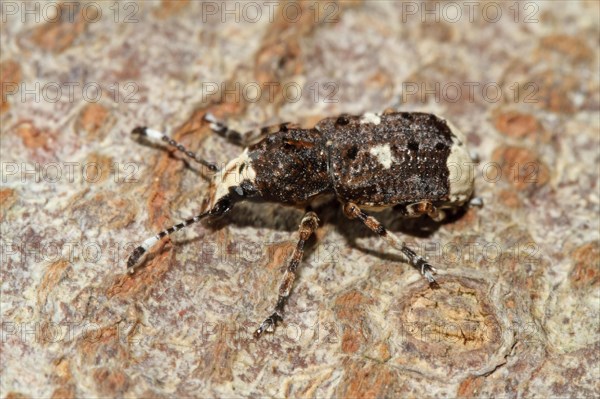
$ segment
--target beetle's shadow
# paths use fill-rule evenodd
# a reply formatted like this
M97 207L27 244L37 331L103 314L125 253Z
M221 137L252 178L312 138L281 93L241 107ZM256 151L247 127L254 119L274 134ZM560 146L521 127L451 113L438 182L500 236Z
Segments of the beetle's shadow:
M208 222L207 226L212 230L219 230L228 225L232 225L240 227L258 227L290 233L290 239L296 238L294 235L304 214L302 210L283 206L263 203L244 202L238 204L225 216ZM330 224L334 226L350 246L370 255L389 261L404 262L404 258L391 248L381 251L376 251L358 243L359 239L378 236L358 220L351 220L346 217L339 202L335 199L314 209L321 221L320 225ZM453 222L461 218L466 212L465 208L460 208L454 212L447 212L447 217L441 222L436 222L427 216L412 218L403 217L398 211L391 207L380 212L368 212L371 216L375 217L387 230L404 237L428 238L438 230L442 225ZM314 234L309 241L306 250L308 254L314 243Z
M288 207L282 205L265 203L242 202L236 204L229 213L221 217L206 220L203 228L207 228L212 233L220 230L228 226L262 228L282 232L288 232L290 237L286 238L291 241L295 247L298 237L296 233L305 211ZM318 244L314 234L305 242L303 259L309 259L316 249ZM174 245L179 246L185 246L200 242L206 239L206 237L194 237L189 239L179 240L174 240ZM286 260L280 267L284 267L290 260Z
M263 228L278 231L283 231L291 233L296 232L304 214L302 210L283 206L277 204L253 202L239 202L224 216L206 221L205 225L212 230L219 230L227 226L246 227Z

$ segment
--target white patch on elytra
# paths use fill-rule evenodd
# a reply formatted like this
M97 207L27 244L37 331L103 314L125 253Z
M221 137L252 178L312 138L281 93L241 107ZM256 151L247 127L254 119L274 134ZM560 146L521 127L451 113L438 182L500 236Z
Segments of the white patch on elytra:
M379 115L375 113L366 113L364 114L363 114L360 120L360 124L372 123L376 125L378 125L381 123L381 119Z
M391 152L389 144L384 144L372 147L369 152L376 157L378 161L385 169L389 169L391 167L392 163L396 161Z

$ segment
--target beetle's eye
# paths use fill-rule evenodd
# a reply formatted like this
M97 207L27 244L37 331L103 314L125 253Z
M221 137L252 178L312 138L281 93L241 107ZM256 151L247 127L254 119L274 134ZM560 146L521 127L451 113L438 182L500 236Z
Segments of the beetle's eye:
M346 116L342 115L343 116L338 117L335 123L338 125L345 125L349 124L350 121L349 120Z

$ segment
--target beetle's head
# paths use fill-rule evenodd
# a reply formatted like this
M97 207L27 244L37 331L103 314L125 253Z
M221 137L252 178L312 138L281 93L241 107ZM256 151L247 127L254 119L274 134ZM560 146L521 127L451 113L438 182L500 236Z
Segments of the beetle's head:
M225 213L237 202L253 196L258 193L254 184L256 174L251 165L247 148L241 155L233 159L222 169L216 173L211 184L209 207L211 214L218 215Z

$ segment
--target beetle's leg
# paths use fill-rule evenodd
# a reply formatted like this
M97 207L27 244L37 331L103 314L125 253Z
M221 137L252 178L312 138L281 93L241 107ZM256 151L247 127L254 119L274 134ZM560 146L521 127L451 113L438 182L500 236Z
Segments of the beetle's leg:
M446 217L446 213L442 210L436 207L433 207L432 210L427 213L430 218L436 222L440 222L444 220Z
M409 204L396 207L393 209L400 212L403 216L411 218L414 217L418 217L424 215L428 215L432 219L437 222L444 220L446 216L446 214L443 210L436 207L429 201L422 201L415 203Z
M264 320L253 335L257 338L265 331L269 332L273 332L275 327L278 322L283 320L283 308L290 294L296 276L296 272L303 255L305 243L316 230L318 226L319 220L315 212L310 211L305 214L299 226L299 239L293 253L279 288L279 296L274 311L269 317Z
M438 222L442 221L446 216L444 211L434 206L431 202L427 201L423 201L411 204L406 206L406 210L407 216L412 217L418 217L425 214L435 221Z
M213 163L207 161L199 156L193 152L188 150L181 144L177 142L165 134L161 132L145 127L136 127L132 132L132 134L141 136L149 138L155 140L160 140L165 142L169 145L184 153L187 156L199 163L209 168L210 171L217 171L218 167Z
M418 255L393 233L386 230L381 223L371 216L365 214L355 203L346 203L344 206L344 212L348 218L353 219L357 218L371 230L388 242L392 246L401 251L401 252L409 261L411 265L421 272L422 275L431 283L435 282L433 275L437 270Z
M241 146L246 147L259 141L269 134L282 131L292 126L292 123L285 123L253 129L242 133L231 128L219 121L217 119L212 113L207 113L203 117L204 121L208 122L211 129L216 133L232 143Z

